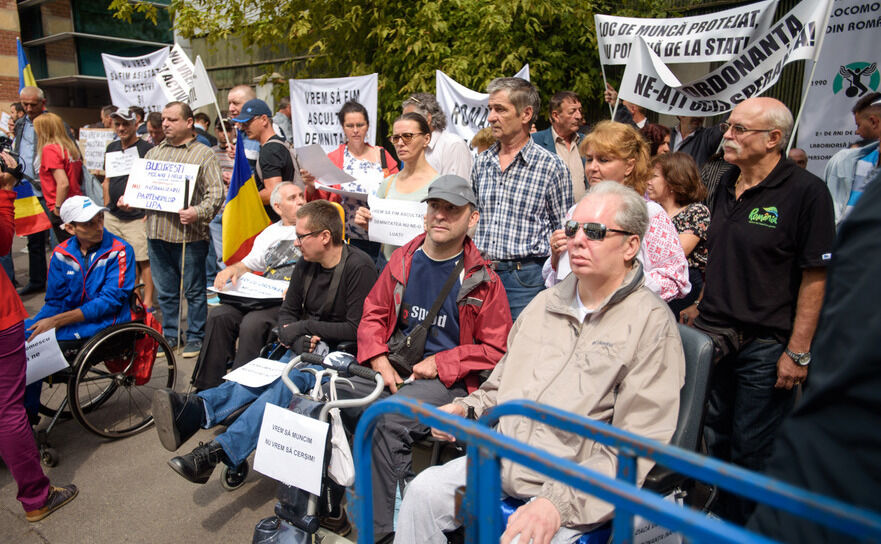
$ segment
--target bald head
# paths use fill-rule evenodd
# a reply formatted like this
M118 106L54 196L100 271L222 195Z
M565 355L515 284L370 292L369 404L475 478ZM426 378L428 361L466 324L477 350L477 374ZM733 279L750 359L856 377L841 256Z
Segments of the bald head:
M780 131L779 143L776 149L782 153L785 149L791 136L794 122L793 116L787 106L780 101L776 99L768 97L755 97L746 100L739 105L748 108L755 113L767 129L775 129Z
M805 151L799 148L793 148L788 152L788 157L797 164L800 168L806 169L808 161L808 158Z
M247 85L238 85L229 90L228 96L228 101L229 117L232 118L238 117L244 104L249 101L256 98L256 94L253 88Z
M20 93L20 101L24 109L27 116L32 120L41 114L45 108L45 97L43 91L37 87L31 86L25 86Z

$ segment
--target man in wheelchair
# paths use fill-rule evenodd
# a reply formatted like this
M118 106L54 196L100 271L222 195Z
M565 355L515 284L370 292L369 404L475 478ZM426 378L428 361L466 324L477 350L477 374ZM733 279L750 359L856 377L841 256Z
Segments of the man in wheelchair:
M296 353L312 352L321 341L332 349L343 342L354 342L365 298L376 280L376 271L372 259L359 249L346 245L342 238L343 223L335 207L327 201L319 200L305 204L297 211L296 236L302 258L296 265L279 316L279 340ZM207 444L196 447L191 453L170 459L169 466L188 481L200 484L206 483L218 462L233 468L240 466L256 447L264 409L267 403L287 407L293 395L279 378L269 385L261 388L247 387L231 381L193 395L184 395L167 389L156 391L153 400L153 415L161 443L168 451L175 451L200 428L211 428L244 406L251 404L226 431ZM314 377L309 373L293 372L291 377L302 391L313 385Z
M680 391L685 375L684 353L674 318L662 300L644 286L642 266L636 261L642 235L649 228L645 200L633 190L612 181L596 184L580 202L565 227L573 273L556 286L539 294L525 309L509 334L507 353L478 390L440 409L463 417L476 418L498 404L515 399L528 399L596 419L656 441L669 442L677 423ZM510 496L527 501L511 515L501 541L506 544L519 536L519 542L540 544L573 542L583 533L612 518L613 506L507 461L502 461L502 489ZM399 515L395 542L446 543L444 533L459 525L454 518L455 491L466 481L466 457L422 471L406 488ZM613 477L617 468L616 453L610 448L532 420L510 416L499 421L498 432ZM637 482L641 485L652 464L640 459ZM436 438L453 439L435 430Z
M44 305L36 315L25 322L29 340L37 335L55 328L58 342L85 340L111 325L131 321L132 315L129 300L135 285L135 264L133 248L127 243L104 229L103 222L105 208L97 205L86 196L75 196L65 200L60 211L63 228L73 236L58 245L53 251L49 265L48 282Z

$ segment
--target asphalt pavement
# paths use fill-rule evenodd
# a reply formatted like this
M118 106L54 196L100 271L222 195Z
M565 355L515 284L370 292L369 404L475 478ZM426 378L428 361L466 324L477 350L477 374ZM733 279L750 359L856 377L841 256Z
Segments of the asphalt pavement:
M40 522L30 523L25 520L22 508L16 498L17 488L7 468L0 463L0 544L65 544L219 542L249 543L254 527L259 520L272 514L277 483L252 471L244 486L231 493L221 487L219 467L206 485L194 485L175 474L165 463L175 455L162 448L154 427L132 437L111 441L91 434L72 419L58 422L48 438L60 456L57 466L43 469L52 482L58 484L75 483L80 491L76 499ZM20 250L25 247L24 239L16 238L13 250L17 280L22 286L27 280L27 255ZM176 390L186 390L195 360L177 357L178 376ZM202 441L209 441L219 430L202 430L180 448L185 454ZM41 307L44 294L24 296L25 305L31 316ZM49 422L43 417L42 427Z

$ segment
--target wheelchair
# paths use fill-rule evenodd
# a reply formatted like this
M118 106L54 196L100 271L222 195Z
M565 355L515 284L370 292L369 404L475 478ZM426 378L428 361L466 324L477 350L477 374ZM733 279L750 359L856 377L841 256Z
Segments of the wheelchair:
M162 334L161 327L152 315L145 311L136 287L128 301L134 317L132 321L111 326L83 341L59 342L62 352L71 366L44 379L40 396L39 412L51 418L49 425L36 433L42 463L50 467L58 464L59 456L48 440L48 435L59 420L74 418L88 431L105 438L116 439L134 435L150 427L153 421L151 404L153 391L162 388L174 388L177 372L173 350Z

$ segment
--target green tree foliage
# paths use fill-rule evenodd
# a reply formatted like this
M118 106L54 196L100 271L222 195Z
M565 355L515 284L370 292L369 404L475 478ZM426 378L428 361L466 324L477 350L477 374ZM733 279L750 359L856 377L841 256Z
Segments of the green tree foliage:
M294 77L334 77L379 73L379 110L388 122L398 114L401 101L414 91L434 92L436 68L469 88L483 90L494 77L514 75L525 63L530 63L531 79L542 95L543 105L556 90L570 89L582 95L588 117L601 117L603 83L592 16L597 13L650 17L663 16L661 0L629 0L623 3L610 0L445 0L441 1L389 0L382 2L347 0L171 0L175 29L186 38L204 36L214 43L234 36L242 39L245 46L281 46L308 56L303 68L288 74ZM111 7L117 17L127 19L135 12L145 13L149 19L151 10L164 9L153 4L114 0Z

